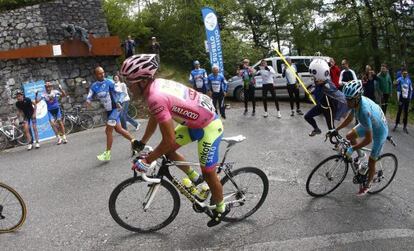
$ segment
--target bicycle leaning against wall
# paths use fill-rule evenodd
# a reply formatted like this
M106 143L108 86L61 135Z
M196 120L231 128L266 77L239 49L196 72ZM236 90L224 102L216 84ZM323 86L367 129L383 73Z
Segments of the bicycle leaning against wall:
M3 122L4 124L0 126L0 151L4 150L8 146L10 142L17 142L17 144L22 145L26 145L29 143L28 139L27 139L22 126L21 123L17 123L17 117L9 117L7 121Z

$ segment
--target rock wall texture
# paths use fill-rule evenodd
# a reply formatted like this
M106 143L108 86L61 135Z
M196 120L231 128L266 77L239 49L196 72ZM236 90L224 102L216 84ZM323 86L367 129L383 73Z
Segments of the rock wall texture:
M64 23L71 23L85 28L96 37L109 36L106 20L103 12L101 0L84 0L80 1L66 0L59 0L0 13L0 51L36 46L50 43L59 44L64 40L64 34L60 24ZM43 80L62 85L69 94L69 98L63 100L63 105L66 110L71 110L74 105L83 103L90 83L94 81L93 70L96 66L102 66L110 76L117 70L116 57L83 57L81 58L44 58L34 59L0 60L0 118L5 118L9 115L15 113L14 101L12 94L16 89L21 88L24 82ZM95 104L92 112L96 114L95 118L98 123L102 121L100 117L102 111L99 105ZM83 80L87 80L87 84L81 84Z

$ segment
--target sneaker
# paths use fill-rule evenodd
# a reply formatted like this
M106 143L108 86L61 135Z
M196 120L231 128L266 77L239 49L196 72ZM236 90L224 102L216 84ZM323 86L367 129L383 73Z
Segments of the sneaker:
M225 211L221 213L216 211L217 210L213 210L213 215L211 219L207 224L208 227L212 227L217 225L221 223L222 219L230 212L230 210L226 205L226 207Z
M298 115L303 115L302 111L299 109L297 109L296 112Z
M357 194L357 196L362 196L366 195L369 191L371 187L369 186L371 185L366 186L362 185L359 190Z
M248 110L246 109L243 114L244 115L246 115L248 112Z
M101 161L110 161L111 157L111 156L110 152L106 151L101 154L97 156L97 159Z
M62 140L59 136L56 144L58 145L62 144Z
M406 127L404 127L403 130L406 134L410 134L409 133Z
M27 150L31 150L33 148L33 144L28 144Z
M66 138L63 138L63 144L67 144L68 142Z
M290 116L294 116L294 109L293 111L292 109L291 114Z
M255 116L255 111L253 111L252 114L252 116Z
M264 118L268 117L268 112L264 112L263 117L266 117Z
M226 116L225 115L221 115L221 118L225 120L226 118Z
M135 128L135 131L138 131L139 130L141 125L140 124L139 122Z
M37 149L40 148L40 144L37 142L35 145L36 150Z
M321 130L318 128L316 129L314 129L310 134L309 132L309 136L313 137L314 136L318 134L321 134Z
M280 111L277 111L277 118L281 118L282 117Z

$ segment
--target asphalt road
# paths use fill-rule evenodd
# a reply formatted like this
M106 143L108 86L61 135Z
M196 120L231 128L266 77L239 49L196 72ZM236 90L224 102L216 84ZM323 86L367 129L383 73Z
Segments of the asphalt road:
M226 136L245 135L248 140L235 147L229 159L239 162L238 166L257 166L266 172L270 181L270 192L262 208L247 220L236 224L224 223L214 228L207 228L207 216L193 212L189 202L182 197L181 209L175 221L165 228L153 234L136 234L123 229L114 222L108 211L108 198L115 186L131 176L129 157L129 143L119 136L115 137L111 162L102 164L94 157L105 148L104 127L69 135L69 144L57 146L52 143L44 143L39 150L27 151L23 148L16 148L0 153L0 180L16 188L23 195L28 207L28 217L23 227L16 233L0 235L0 250L205 250L371 250L414 250L414 184L413 180L414 174L414 129L410 135L395 132L394 137L398 144L397 149L387 144L384 151L396 153L399 161L399 170L393 183L380 194L361 198L355 196L357 189L350 174L339 188L327 197L315 199L306 194L305 181L312 168L325 157L334 154L328 144L323 142L322 135L311 138L307 135L310 129L301 116L289 117L287 105L282 104L282 119L277 119L275 110L270 110L270 116L266 119L261 116L262 108L258 108L256 117L242 115L243 110L236 108L228 110L228 118L224 123ZM189 160L196 160L195 144L182 148ZM155 145L160 139L158 132L149 144ZM321 128L326 129L325 123L320 119ZM136 133L138 137L142 135L141 131Z

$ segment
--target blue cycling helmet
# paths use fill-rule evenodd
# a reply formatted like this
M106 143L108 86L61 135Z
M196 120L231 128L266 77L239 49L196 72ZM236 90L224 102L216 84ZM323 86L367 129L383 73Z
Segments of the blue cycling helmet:
M360 97L363 93L363 88L361 80L353 80L349 82L344 86L343 91L344 94L347 99L351 99L353 98Z

